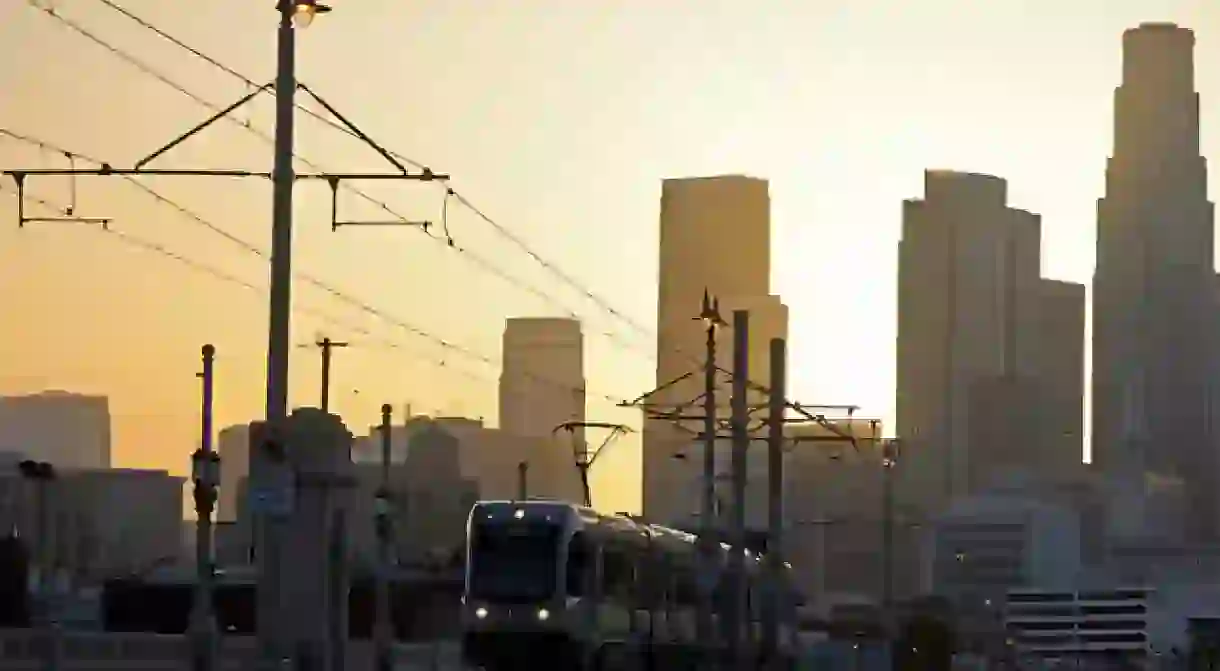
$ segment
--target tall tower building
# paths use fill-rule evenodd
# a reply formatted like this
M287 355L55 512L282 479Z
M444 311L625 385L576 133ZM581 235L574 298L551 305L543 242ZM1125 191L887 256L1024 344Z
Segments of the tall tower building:
M111 419L107 397L78 394L62 391L47 391L31 395L0 397L0 451L22 453L28 458L49 462L61 469L106 469L111 467Z
M703 390L701 374L705 348L705 329L697 319L705 290L723 300L731 297L740 301L766 298L770 293L770 202L768 181L740 175L663 180L660 221L657 365L657 387L690 372L696 375L655 395L652 401L661 404L683 403L697 397ZM698 497L684 487L700 460L674 458L692 445L690 435L665 422L647 421L643 430L643 503L646 516L662 521L688 516L691 509L698 506ZM731 351L731 331L722 330L719 346L724 352ZM722 306L722 317L730 319L726 304ZM721 407L728 408L727 397Z
M1022 451L1033 447L1027 431L1037 418L1011 414L1018 409L1028 410L1038 374L1037 320L1040 276L1040 217L1006 205L1006 181L989 175L929 170L925 175L925 199L904 202L903 230L899 248L899 290L897 356L897 434L910 445L900 475L905 499L932 513L985 477L994 465L1017 462ZM978 435L979 428L1008 427L991 435Z
M1193 537L1211 537L1217 533L1214 438L1210 429L1214 319L1207 317L1214 309L1214 213L1206 192L1207 165L1200 153L1199 97L1194 89L1193 32L1172 24L1148 23L1123 33L1123 79L1115 94L1113 153L1107 165L1105 195L1098 203L1097 261L1094 278L1093 419L1093 461L1111 473L1122 472L1129 476L1147 469L1185 476L1192 520L1186 522Z
M557 426L565 422L585 420L585 383L583 367L583 337L579 320L564 318L509 318L504 326L502 355L503 363L499 387L499 428L510 434L532 437L550 437Z
M249 445L250 436L248 423L225 427L219 431L217 441L217 450L221 460L221 486L218 491L217 519L221 521L234 521L238 519L239 503L239 494L243 479L248 478L250 462Z

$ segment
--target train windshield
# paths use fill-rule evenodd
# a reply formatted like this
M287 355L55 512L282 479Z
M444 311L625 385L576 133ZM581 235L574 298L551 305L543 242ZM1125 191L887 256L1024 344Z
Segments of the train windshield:
M524 522L516 524L479 524L472 529L468 593L473 598L506 603L528 603L552 598L557 588L560 529L556 525L533 522Z

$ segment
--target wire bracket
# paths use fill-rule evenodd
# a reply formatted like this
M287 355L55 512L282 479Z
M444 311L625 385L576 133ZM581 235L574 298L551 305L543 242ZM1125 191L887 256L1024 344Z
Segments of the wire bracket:
M63 216L35 217L27 216L25 208L25 186L27 174L22 171L5 171L15 180L17 196L17 218L18 228L24 228L26 224L41 223L75 223L93 225L100 225L103 230L109 230L109 225L113 219L108 217L83 217L75 215L76 192L74 182L72 188L72 205L65 209Z

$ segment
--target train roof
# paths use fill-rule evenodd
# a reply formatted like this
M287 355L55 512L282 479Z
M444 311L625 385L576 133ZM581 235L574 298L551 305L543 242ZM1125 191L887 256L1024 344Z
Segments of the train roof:
M589 525L604 527L621 532L647 534L654 542L659 541L662 545L675 550L680 550L692 547L698 539L696 534L676 528L650 523L641 516L624 513L606 514L580 504L557 500L533 498L522 501L500 500L479 501L471 511L482 509L528 509L549 512L559 515L570 515ZM747 543L746 550L748 555L760 558L764 554L752 548ZM731 545L719 541L718 545L727 553L731 549Z

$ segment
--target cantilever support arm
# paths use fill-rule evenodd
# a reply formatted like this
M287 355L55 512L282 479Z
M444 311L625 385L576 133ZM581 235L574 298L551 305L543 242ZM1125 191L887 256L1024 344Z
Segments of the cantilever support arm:
M626 408L644 406L650 398L656 394L681 382L692 377L696 373L692 372L688 372L663 384L653 389L630 401L619 402L616 406Z
M315 100L357 137L376 151L387 161L405 175L410 171L386 149L376 142L318 94L304 84L299 84L299 88ZM425 172L432 172L425 168Z
M151 153L135 163L134 167L138 170L147 164L176 147L242 106L261 93L269 89L273 85L269 83L256 89L229 106L218 112L179 136L167 144Z

